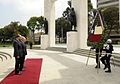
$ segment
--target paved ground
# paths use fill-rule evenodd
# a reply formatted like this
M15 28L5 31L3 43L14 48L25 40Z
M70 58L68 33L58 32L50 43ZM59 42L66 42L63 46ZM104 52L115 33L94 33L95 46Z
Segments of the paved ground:
M38 50L32 49L28 49L28 53L27 58L43 58L42 71L41 70L40 80L40 84L120 84L120 67L116 67L112 66L112 73L105 73L103 69L103 64L100 69L99 70L94 68L95 66L95 59L91 58L90 57L89 62L87 66L86 65L87 57L82 56L73 54L71 54L55 51L42 50L36 49ZM9 57L7 60L5 58L4 61L2 61L0 59L0 80L1 80L9 73L14 69L14 58L10 59ZM8 53L12 55L13 53L13 48L0 48L0 51L3 51ZM120 48L115 48L116 52L120 53Z

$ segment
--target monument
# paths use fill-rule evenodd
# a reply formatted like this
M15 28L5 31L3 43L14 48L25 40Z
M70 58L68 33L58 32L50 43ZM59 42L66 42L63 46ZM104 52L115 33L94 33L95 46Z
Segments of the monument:
M76 18L76 14L74 8L72 6L71 1L68 1L69 8L68 6L64 12L63 11L63 16L66 20L70 22L71 26L70 30L72 31L76 31L77 22Z
M87 47L87 43L88 31L88 0L73 0L71 1L72 3L72 7L73 7L76 14L77 21L76 23L77 25L76 30L77 30L76 34L70 39L75 38L74 41L75 44L76 42L76 45L72 47L74 47L74 50L73 51L78 48L83 49ZM44 0L44 16L47 18L49 26L48 24L48 47L54 47L55 43L55 1L57 0ZM71 40L68 40L69 44Z
M48 22L46 18L45 17L44 26L45 30L45 34L48 34Z

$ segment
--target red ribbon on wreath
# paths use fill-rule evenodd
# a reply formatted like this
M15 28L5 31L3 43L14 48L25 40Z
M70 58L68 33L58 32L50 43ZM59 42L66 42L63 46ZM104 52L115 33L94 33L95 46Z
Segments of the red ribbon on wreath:
M100 42L102 38L102 34L95 34L95 28L92 27L96 25L95 22L98 15L100 21L100 25L102 29L102 33L104 29L102 28L104 28L103 24L103 20L101 15L99 11L97 10L95 17L93 20L93 22L90 30L90 34L88 36L88 40L91 42Z

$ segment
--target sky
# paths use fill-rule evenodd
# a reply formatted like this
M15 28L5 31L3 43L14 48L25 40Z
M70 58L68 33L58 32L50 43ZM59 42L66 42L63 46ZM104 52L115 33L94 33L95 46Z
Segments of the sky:
M4 27L6 25L10 24L11 21L19 21L22 25L26 25L26 24L30 17L35 16L43 16L44 14L44 1L42 0L0 0L0 28ZM67 5L68 7L67 2L69 0L57 0L55 6L56 4L55 8L56 6L56 18L62 16L62 12L66 9ZM95 3L95 0L92 0L92 3Z

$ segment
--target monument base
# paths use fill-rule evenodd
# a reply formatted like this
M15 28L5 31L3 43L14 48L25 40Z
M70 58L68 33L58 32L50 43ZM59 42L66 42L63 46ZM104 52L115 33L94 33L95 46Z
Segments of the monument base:
M67 32L67 52L72 52L76 50L77 48L78 50L78 32L74 31L69 31L71 32Z
M48 35L41 35L41 49L45 49L49 47L48 42Z

